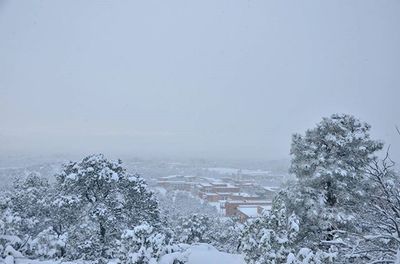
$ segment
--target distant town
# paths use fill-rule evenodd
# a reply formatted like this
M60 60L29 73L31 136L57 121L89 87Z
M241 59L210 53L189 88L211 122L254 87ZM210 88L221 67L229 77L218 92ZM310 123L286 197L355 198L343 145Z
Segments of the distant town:
M273 198L279 190L279 187L273 186L261 186L255 179L255 174L246 174L239 170L237 173L229 177L216 178L187 175L174 175L159 177L156 182L156 188L168 191L185 191L190 193L194 196L211 205L215 206L221 216L232 217L236 217L243 223L250 218L259 217L264 210L270 210Z

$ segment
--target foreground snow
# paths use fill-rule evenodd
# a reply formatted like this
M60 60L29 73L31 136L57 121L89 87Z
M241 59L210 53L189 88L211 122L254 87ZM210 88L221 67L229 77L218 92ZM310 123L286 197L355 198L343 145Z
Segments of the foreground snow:
M188 260L188 264L205 264L203 263L210 264L245 264L243 257L241 255L231 254L223 252L221 252L213 248L212 249L203 247L203 246L196 246L191 248L190 253Z
M207 244L196 244L198 245L193 245L188 248L182 253L174 253L163 256L160 260L159 264L173 264L173 260L179 257L179 259L187 261L188 264L245 264L243 257L240 255L235 254L231 254L219 251L212 246Z
M197 244L188 247L184 252L177 252L165 255L160 259L159 264L173 264L174 259L178 258L187 261L186 264L246 264L242 256L235 254L231 254L219 251L212 246L207 244ZM89 264L89 262L78 261L76 262L63 262L55 260L48 260L44 261L27 259L15 258L15 264L80 264ZM4 259L0 259L0 263L7 263Z

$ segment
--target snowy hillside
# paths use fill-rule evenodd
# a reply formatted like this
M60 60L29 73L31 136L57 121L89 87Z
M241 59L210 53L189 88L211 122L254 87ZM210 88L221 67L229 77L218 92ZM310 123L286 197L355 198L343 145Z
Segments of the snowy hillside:
M185 264L245 264L244 260L242 256L237 254L230 254L218 251L213 246L206 244L199 244L197 245L193 245L187 248L187 250L181 253L174 253L168 254L162 257L157 263L160 264L173 264L173 261L177 259L181 259L186 261ZM18 264L83 264L87 264L91 262L78 261L80 262L56 261L48 261L32 260L24 258L15 258L15 263ZM10 264L5 261L4 262L6 264Z

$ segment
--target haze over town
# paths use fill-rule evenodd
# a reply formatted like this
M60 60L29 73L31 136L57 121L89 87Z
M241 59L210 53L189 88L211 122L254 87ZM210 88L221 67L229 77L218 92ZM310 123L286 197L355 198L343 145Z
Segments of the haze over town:
M0 5L0 123L0 151L1 155L20 154L38 155L99 153L156 157L243 159L289 159L290 136L313 126L322 117L337 113L349 113L373 125L372 135L392 145L392 155L399 157L400 145L395 129L400 111L397 105L399 96L400 32L396 25L400 24L398 1L386 1L377 5L375 1L337 1L321 4L316 1L298 3L290 1L292 8L287 8L286 3L275 1L203 1L196 3L175 0L166 2L156 1L83 2L57 1L13 1L1 0Z

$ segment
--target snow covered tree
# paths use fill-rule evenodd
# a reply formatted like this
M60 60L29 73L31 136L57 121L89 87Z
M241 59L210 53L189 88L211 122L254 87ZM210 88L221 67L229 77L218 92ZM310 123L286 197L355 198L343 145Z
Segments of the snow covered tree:
M231 253L238 253L238 249L240 240L241 228L241 224L234 220L230 218L224 218L220 219L215 217L214 223L212 227L210 244L211 244L216 248L221 251Z
M290 170L296 177L298 182L288 193L286 201L288 207L294 210L300 218L301 224L304 228L299 236L311 247L326 242L330 245L337 239L342 230L351 230L357 211L357 204L360 199L360 183L363 177L365 169L374 158L374 153L382 148L382 143L371 139L369 134L370 126L349 115L340 115L336 114L328 118L324 118L315 128L307 130L304 136L296 134L293 138L291 149L292 161Z
M296 249L296 241L299 230L299 222L296 215L288 212L283 201L279 195L274 200L271 212L265 212L263 216L257 218L247 223L242 231L240 248L245 256L246 263L251 264L281 264L286 263L288 255Z
M38 234L33 240L29 241L29 247L33 256L43 258L56 258L63 257L63 255L67 238L66 234L60 236L54 231L52 227L49 227Z
M17 235L22 228L21 229L22 221L23 221L21 217L17 213L12 211L10 207L10 198L11 194L9 192L5 192L0 195L0 235Z
M214 223L210 217L206 215L198 214L193 214L185 217L181 217L179 222L178 229L175 234L178 236L176 240L185 243L189 244L194 243L210 243L212 236L212 232Z
M124 229L132 228L144 221L156 226L159 221L158 203L141 177L127 173L120 160L116 162L109 161L102 154L89 156L78 162L71 162L65 165L62 171L57 177L57 189L60 198L57 202L61 203L62 214L70 223L68 242L67 247L73 258L80 258L95 259L112 257L117 252L115 241L119 239ZM77 217L74 223L74 219L68 219L68 209L72 213L72 217Z
M13 189L9 196L8 203L9 213L13 215L14 218L18 217L21 220L15 228L17 233L15 235L23 236L26 235L33 237L46 228L49 220L48 194L50 193L50 185L47 180L35 173L31 173L25 178L20 178L16 179L13 185Z
M203 201L197 197L195 197L190 193L186 191L181 191L177 190L179 191L168 192L164 194L159 194L158 198L162 215L167 218L171 225L176 225L179 218L187 216L193 214L199 214L217 217L218 215L216 208L208 203Z
M356 219L362 205L360 201L366 194L363 183L365 169L374 161L374 153L382 148L382 143L371 139L369 134L370 126L349 115L333 115L329 118L325 118L313 129L307 130L304 136L300 135L294 135L291 149L292 161L290 170L296 177L296 181L278 195L274 201L271 213L248 224L244 229L241 248L245 254L247 263L339 263L339 247L351 248L348 243L356 241L349 233L359 231L362 227Z
M308 248L301 248L296 254L292 253L289 254L285 263L286 264L320 264L337 263L339 262L335 262L335 258L337 257L337 252L334 252L331 248L331 252L324 252L320 250L314 251Z
M115 162L105 159L103 155L91 155L78 162L71 162L64 165L61 172L56 177L56 183L52 186L43 178L36 174L31 174L24 178L16 180L12 191L2 193L2 198L0 202L0 251L10 248L16 249L27 255L46 258L65 257L72 259L89 259L102 261L106 258L118 256L121 237L124 230L131 229L144 222L148 222L155 231L162 228L159 214L158 203L152 192L148 190L146 183L140 176L127 173L120 161Z
M387 154L385 158L381 161L375 160L367 169L365 185L365 190L368 194L363 201L363 205L360 209L358 221L362 224L363 230L359 234L361 238L356 245L356 249L348 256L359 263L400 263L400 175L393 170L394 166L394 162L392 162Z
M120 258L123 263L132 264L156 264L158 259L164 254L169 253L170 237L165 233L160 232L155 228L146 223L144 223L129 230L125 230L122 235L121 245L120 250L121 256Z
M0 194L0 256L6 256L7 254L6 249L12 248L13 250L17 249L21 249L21 247L25 245L30 236L26 236L26 240L22 241L19 236L17 236L20 232L23 223L23 219L16 213L12 211L9 207L10 201L10 192L5 192Z

